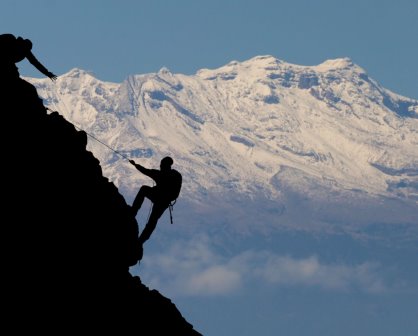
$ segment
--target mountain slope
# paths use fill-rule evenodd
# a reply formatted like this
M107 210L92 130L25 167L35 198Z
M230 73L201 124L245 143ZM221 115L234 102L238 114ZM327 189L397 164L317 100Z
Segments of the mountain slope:
M183 317L172 302L155 290L150 290L129 272L129 267L136 265L139 257L138 234L138 224L130 213L130 209L114 184L103 175L100 163L90 151L86 150L87 136L85 132L79 131L69 122L56 112L48 113L38 96L35 87L21 79L2 76L0 83L0 90L4 122L12 132L2 132L3 154L10 164L2 164L3 182L3 224L2 228L3 249L2 288L3 322L9 327L24 333L57 333L57 328L78 333L82 330L99 334L113 330L118 334L137 332L147 335L159 334L168 330L173 334L200 335Z

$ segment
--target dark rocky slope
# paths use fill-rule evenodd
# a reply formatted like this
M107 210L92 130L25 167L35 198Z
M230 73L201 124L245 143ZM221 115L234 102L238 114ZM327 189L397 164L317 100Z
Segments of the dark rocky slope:
M99 161L86 149L87 133L78 130L57 112L48 113L32 85L21 79L6 80L0 77L1 113L3 122L2 143L2 173L4 189L2 200L3 218L2 222L3 270L2 320L9 323L15 332L36 332L60 334L70 331L94 331L94 334L108 333L120 335L128 332L143 335L200 335L183 317L174 304L155 290L151 290L129 273L129 267L137 263L139 250L137 245L138 227L136 220L129 214L129 207L113 183L103 176Z

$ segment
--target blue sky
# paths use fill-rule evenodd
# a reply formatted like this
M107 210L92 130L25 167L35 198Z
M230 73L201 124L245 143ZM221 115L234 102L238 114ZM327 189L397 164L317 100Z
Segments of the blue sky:
M33 51L48 68L59 75L76 67L90 71L98 78L105 81L122 82L128 75L155 72L165 66L175 73L193 74L200 68L216 68L234 60L243 61L258 55L270 55L290 63L305 65L315 65L332 58L348 57L368 72L371 77L390 90L408 97L418 99L418 23L418 3L414 0L354 0L350 1L338 0L209 0L165 0L81 0L65 1L43 0L1 0L0 31L13 33L31 39L34 44ZM22 75L40 77L39 73L23 61L19 65Z

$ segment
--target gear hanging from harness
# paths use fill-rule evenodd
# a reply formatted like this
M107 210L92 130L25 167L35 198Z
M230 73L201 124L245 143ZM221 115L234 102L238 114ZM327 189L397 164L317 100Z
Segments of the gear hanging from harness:
M182 184L182 178L181 174L177 171L173 169L171 170L172 176L172 181L170 182L170 186L171 200L168 206L170 215L170 223L173 224L173 217L172 213L174 209L174 206L180 193L181 188Z
M171 202L170 201L169 207L168 205L170 216L170 223L173 224L173 215L172 217L173 208L176 202L176 200L175 200Z

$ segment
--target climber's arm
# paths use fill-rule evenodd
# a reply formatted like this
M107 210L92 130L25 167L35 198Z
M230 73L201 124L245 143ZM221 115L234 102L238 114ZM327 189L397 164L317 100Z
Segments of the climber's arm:
M30 63L34 66L43 74L48 77L53 81L57 79L57 76L51 72L46 69L37 59L30 50L26 56L26 57Z
M146 175L148 175L148 170L150 170L141 165L137 163L133 160L129 160L130 163L138 170L142 173Z
M154 169L148 169L139 164L138 164L133 160L129 160L130 163L135 166L135 168L145 175L151 178L155 181L156 181L156 177L158 180L158 177L159 171Z

